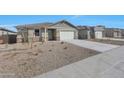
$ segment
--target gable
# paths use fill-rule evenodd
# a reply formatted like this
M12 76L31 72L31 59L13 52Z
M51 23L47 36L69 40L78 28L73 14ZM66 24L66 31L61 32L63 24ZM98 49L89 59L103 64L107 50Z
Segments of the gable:
M76 28L69 24L65 22L60 22L56 24L50 27L52 27L57 29L66 30L78 30Z

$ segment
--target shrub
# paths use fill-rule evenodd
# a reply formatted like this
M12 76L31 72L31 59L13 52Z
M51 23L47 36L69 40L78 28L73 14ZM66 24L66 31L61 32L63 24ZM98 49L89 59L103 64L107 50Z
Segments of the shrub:
M53 50L49 49L48 51L51 52Z
M67 49L67 47L62 48L65 49Z
M37 45L34 45L34 47L37 47Z
M63 40L61 43L62 44L64 44Z

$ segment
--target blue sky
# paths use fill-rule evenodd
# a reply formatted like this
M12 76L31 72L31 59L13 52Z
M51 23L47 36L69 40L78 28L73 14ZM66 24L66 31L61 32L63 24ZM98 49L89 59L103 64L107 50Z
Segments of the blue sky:
M81 15L83 16L79 15L1 15L0 18L0 26L5 26L11 28L12 28L12 26L23 24L37 23L44 22L54 22L62 20L66 20L74 24L75 25L87 25L91 26L98 25L105 25L107 27L122 28L124 28L124 16L122 15L123 16L119 15Z

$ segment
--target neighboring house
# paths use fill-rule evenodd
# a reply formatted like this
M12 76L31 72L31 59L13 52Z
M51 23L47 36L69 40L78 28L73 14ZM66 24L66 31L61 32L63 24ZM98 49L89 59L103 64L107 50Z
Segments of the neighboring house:
M101 39L105 36L104 35L105 26L99 25L97 26L80 26L76 27L80 30L79 31L78 35L79 33L79 39Z
M16 35L17 37L16 32L10 30L0 27L0 44L4 44L7 43L11 44L12 43L16 43Z
M87 39L88 37L88 32L89 30L87 26L77 26L78 30L79 30L78 34L78 38L81 39Z
M98 25L96 26L77 26L78 30L79 30L78 33L78 38L81 39L102 39L105 38L103 39L108 38L124 38L124 29L114 28L106 28L106 27L102 25Z
M79 30L78 34L78 38L81 39L94 39L95 37L94 31L94 27L86 26L77 26L78 30Z
M121 38L124 38L124 29L121 29Z
M103 32L104 33L103 37L105 37L110 38L108 37L113 38L114 37L113 28L105 28Z
M115 28L106 28L104 32L105 33L105 37L109 37L118 38L123 38L124 37L123 32L124 34L123 29Z
M64 20L54 23L46 23L30 24L16 26L17 32L18 30L17 38L17 42L26 42L31 40L36 41L40 41L55 40L64 40L73 39L77 39L78 37L78 31L77 27L76 27L72 24Z
M106 28L106 27L102 25L98 25L96 26L92 27L94 26L77 26L77 27L79 31L78 33L79 39L102 39L105 38L103 39L108 38L124 38L124 29L114 28Z
M105 26L99 25L94 27L95 37L97 39L101 39L105 36L104 35L103 31L105 30Z
M102 25L94 27L95 35L96 40L97 39L108 38L124 38L124 29L114 28L105 28L105 26L100 26Z

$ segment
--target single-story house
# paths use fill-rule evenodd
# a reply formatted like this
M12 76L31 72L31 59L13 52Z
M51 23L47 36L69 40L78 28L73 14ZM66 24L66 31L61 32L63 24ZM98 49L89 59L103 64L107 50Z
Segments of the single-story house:
M105 26L99 25L97 26L80 26L76 27L79 29L79 34L78 32L79 36L79 39L102 39L104 37L104 33L103 33L105 30Z
M113 28L105 28L103 32L104 33L103 37L107 37L108 39L108 37L113 38L114 36L114 35L113 31L114 33Z
M104 35L103 31L105 30L105 26L99 25L98 25L94 27L95 38L97 39L101 39L105 36Z
M77 26L78 30L79 30L78 33L78 38L81 39L87 39L91 37L89 37L90 31L90 30L88 26Z
M103 39L108 38L124 38L124 29L116 28L106 28L106 27L102 25L98 25L96 26L77 26L78 30L78 38L81 39L102 39L105 38Z
M4 44L7 43L11 44L12 43L16 43L16 39L17 33L15 32L2 27L0 27L0 44Z
M29 41L30 43L30 40L36 41L40 41L55 40L64 40L73 39L77 39L78 37L78 31L77 27L67 21L63 20L55 23L40 23L32 24L20 25L16 26L16 28L18 32L17 37L17 42L24 42Z
M77 26L78 30L79 30L78 34L78 38L81 39L94 39L95 37L94 31L94 27L88 26Z
M124 29L114 28L105 28L105 26L100 25L95 27L94 26L95 36L96 39L109 38L124 38Z
M124 38L124 30L123 29L115 28L106 28L104 32L105 33L105 37L109 37L120 38Z

